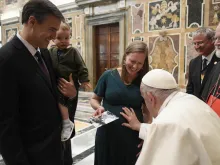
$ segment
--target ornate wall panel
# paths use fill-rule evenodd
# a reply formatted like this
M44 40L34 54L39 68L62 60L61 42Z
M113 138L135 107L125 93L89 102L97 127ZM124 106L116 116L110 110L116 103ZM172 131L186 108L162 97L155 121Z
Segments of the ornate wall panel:
M209 26L214 26L218 25L220 17L220 0L212 0L212 1L210 0L209 13Z
M72 21L72 17L66 17L65 19L67 24L70 26L71 32L71 38L74 37L73 34L74 36L72 28L73 26L71 25L73 25Z
M9 24L11 25L3 26L2 27L2 43L4 44L11 40L17 33L20 28L20 24Z
M144 37L140 36L135 36L137 37L132 37L131 41L133 42L136 41L144 41Z
M178 75L179 55L179 36L178 34L174 35L167 35L164 33L163 32L160 36L156 36L152 37L149 38L149 61L151 69L163 69L168 71L173 74L177 82L178 82Z
M76 49L80 52L81 56L83 54L82 43L83 42L76 42L74 46L76 48L78 48Z
M95 75L94 64L95 58L93 59L94 54L93 50L94 36L93 32L95 26L98 25L119 22L120 26L120 55L123 56L125 47L131 42L138 40L146 42L149 47L149 54L150 64L152 68L164 68L173 74L178 82L180 87L184 88L187 82L188 76L188 69L189 61L197 55L191 43L191 37L190 33L194 31L201 26L211 26L215 28L219 21L220 17L220 0L112 0L112 2L99 4L94 3L94 4L85 8L73 4L73 8L67 6L60 6L68 24L72 27L72 36L70 41L72 46L76 47L80 52L88 67L93 73L91 75L91 83ZM6 43L21 27L17 18L19 16L18 11L21 11L21 4L29 0L0 0L0 10L2 9L1 21L2 25L2 44ZM84 2L84 0L80 0L80 2ZM165 30L167 34L163 33ZM3 10L1 7L3 4ZM89 0L88 2L92 4Z
M172 29L179 28L180 26L180 12L181 14L180 5L180 0L162 0L154 2L149 2L148 10L149 12L148 17L148 21L149 31L159 30Z
M185 36L185 45L184 43L185 47L184 45L185 49L184 60L185 67L184 65L185 81L185 85L186 85L188 81L188 77L189 63L192 59L198 56L198 53L196 52L192 43L192 33L186 33Z
M68 23L71 28L72 33L70 41L71 46L72 46L78 49L82 56L85 61L85 56L86 56L84 52L85 52L85 46L84 48L85 43L84 38L84 20L85 14L84 16L83 12L72 12L70 13L64 14L65 18L66 18L66 22Z
M11 40L17 33L18 32L18 28L16 27L11 28L5 29L5 41L7 42Z
M133 6L132 7L131 15L132 19L132 32L133 34L138 33L143 33L144 31L144 21L145 9L145 5L143 4L136 4Z
M0 0L0 15L3 11L4 4L3 0Z
M187 0L187 4L186 9L187 10L186 17L187 21L186 22L186 26L187 28L194 27L199 27L203 26L204 18L204 3L203 1L205 0Z
M79 15L75 16L75 25L76 35L76 39L81 39L82 37L83 24L82 20L83 22L83 18Z

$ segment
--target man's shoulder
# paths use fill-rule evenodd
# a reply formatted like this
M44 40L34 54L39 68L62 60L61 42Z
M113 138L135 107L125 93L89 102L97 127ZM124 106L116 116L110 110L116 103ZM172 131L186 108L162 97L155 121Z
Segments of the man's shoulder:
M198 55L198 56L192 59L191 62L192 63L199 62L202 58L202 56Z
M0 48L0 65L1 65L10 59L15 55L16 50L11 43L12 42L9 42L7 43Z
M49 50L46 48L40 48L41 53L42 52L49 53Z

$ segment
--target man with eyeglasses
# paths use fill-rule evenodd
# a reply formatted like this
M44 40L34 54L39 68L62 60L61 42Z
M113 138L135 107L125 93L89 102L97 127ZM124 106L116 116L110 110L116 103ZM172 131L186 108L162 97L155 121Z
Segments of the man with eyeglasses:
M205 84L207 81L210 73L214 65L220 60L216 55L214 43L214 39L215 33L214 29L210 28L202 27L203 28L198 28L193 34L193 42L195 50L198 52L199 56L198 56L190 61L189 68L189 72L188 83L186 88L186 92L190 94L192 94L199 98L201 98L201 94Z
M209 78L204 87L204 89L201 96L204 101L220 116L220 62L218 62L214 67L211 72L209 76ZM220 24L219 24L216 29L215 40L214 44L216 49L216 56L220 58Z

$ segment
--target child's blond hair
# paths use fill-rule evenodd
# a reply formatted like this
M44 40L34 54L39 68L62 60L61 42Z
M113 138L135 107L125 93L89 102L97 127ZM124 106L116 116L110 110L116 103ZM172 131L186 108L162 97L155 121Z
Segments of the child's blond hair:
M67 23L63 22L61 22L60 29L65 30L66 30L70 31L70 27Z

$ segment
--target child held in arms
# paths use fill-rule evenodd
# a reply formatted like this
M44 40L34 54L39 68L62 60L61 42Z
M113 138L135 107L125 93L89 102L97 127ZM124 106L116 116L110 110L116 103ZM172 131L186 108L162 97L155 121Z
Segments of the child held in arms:
M61 141L65 141L71 138L75 135L74 122L74 118L76 110L78 98L78 93L79 87L86 88L88 89L91 88L88 77L88 70L78 50L73 47L70 46L70 42L71 30L68 24L66 23L61 23L60 27L56 34L56 38L52 41L56 44L49 49L52 60L53 65L57 78L62 78L58 81L61 81L62 79L69 80L70 76L74 82L75 87L77 91L77 94L75 98L71 99L69 99L64 96L60 93L59 97L60 101L60 106L61 112L63 119L63 129L61 135ZM59 87L61 91L62 90L62 86L57 86ZM67 107L69 111L67 111L65 107Z

